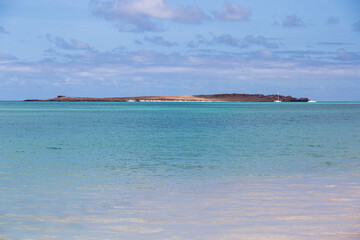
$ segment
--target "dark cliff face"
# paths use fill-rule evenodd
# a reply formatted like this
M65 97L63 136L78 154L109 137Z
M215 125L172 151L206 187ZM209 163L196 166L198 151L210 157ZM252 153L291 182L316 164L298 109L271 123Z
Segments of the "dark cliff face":
M75 97L68 97L59 95L55 98L47 99L30 99L24 101L87 101L101 101L114 102L137 101L201 101L230 102L272 102L278 99L283 102L307 102L309 98L295 98L290 96L274 95L252 94L241 94L233 93L231 94L223 94L201 95L186 95L164 96L150 96L128 97L99 98Z

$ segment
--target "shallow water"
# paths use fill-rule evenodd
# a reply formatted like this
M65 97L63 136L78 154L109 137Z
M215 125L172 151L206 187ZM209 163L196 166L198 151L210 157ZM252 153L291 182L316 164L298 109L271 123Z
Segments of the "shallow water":
M0 239L279 239L358 239L360 231L359 203L360 199L360 103L108 103L0 102Z

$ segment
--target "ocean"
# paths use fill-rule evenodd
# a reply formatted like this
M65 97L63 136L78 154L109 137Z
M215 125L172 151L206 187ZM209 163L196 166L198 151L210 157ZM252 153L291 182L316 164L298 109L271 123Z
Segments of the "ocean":
M276 103L229 103L161 102L0 102L0 239L171 239L175 240L190 239L360 239L360 102Z

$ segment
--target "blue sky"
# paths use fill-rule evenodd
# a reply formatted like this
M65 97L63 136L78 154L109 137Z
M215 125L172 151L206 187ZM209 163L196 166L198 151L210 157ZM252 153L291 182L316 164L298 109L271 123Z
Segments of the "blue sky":
M271 94L279 92L284 95L314 98L318 100L360 100L360 2L356 0L331 0L303 1L281 0L198 1L150 0L70 0L55 1L33 0L29 1L11 0L0 0L0 100L20 100L30 98L49 98L57 95L99 97L122 96L229 93L256 93Z

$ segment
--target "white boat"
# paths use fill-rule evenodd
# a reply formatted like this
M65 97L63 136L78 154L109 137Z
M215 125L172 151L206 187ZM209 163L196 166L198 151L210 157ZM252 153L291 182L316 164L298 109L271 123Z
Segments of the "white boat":
M273 102L282 102L280 99L279 95L279 91L278 94L278 99Z
M316 101L314 100L310 100L307 102L312 103L316 103Z

